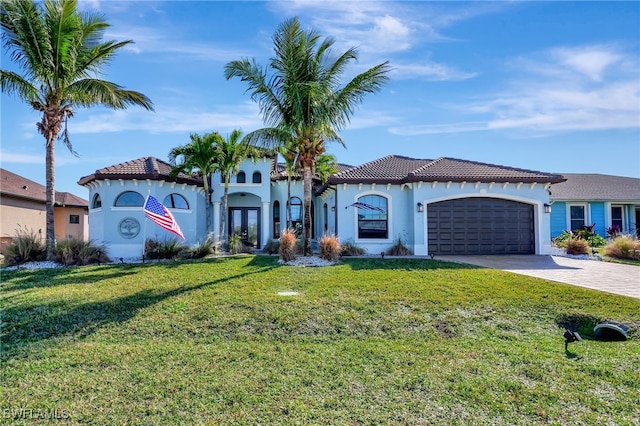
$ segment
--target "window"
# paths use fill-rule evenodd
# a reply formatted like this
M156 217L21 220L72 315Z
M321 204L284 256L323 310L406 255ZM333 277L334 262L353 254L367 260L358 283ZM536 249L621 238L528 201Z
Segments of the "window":
M324 233L327 233L328 231L328 206L326 202L323 206L323 209Z
M79 224L80 222L80 216L78 215L73 215L73 214L69 216L69 223L72 224Z
M290 202L290 207L291 215L290 219L292 227L297 230L302 230L302 225L303 215L302 202L300 198L296 197L291 197Z
M585 226L586 222L585 211L585 206L579 205L571 205L570 208L570 225L571 231L576 231L580 229Z
M623 228L623 207L621 206L612 206L611 209L611 224L612 228L617 228L619 232L622 232Z
M144 199L142 195L136 192L132 191L127 191L122 193L117 197L115 201L114 206L119 207L142 207L144 203Z
M273 206L273 234L274 238L279 238L280 236L281 225L280 216L280 205L279 201L274 201Z
M257 171L253 173L252 177L252 181L254 184L258 183L256 184L262 183L261 173Z
M95 194L92 201L92 209L97 209L102 207L102 205L101 198L99 194Z
M245 172L241 171L237 174L236 181L238 183L246 183L246 176Z
M387 198L377 195L368 195L359 198L358 201L362 206L357 207L358 219L358 238L367 239L384 239L388 238Z
M167 196L166 196L163 202L164 206L175 209L190 209L187 201L181 194L173 193Z

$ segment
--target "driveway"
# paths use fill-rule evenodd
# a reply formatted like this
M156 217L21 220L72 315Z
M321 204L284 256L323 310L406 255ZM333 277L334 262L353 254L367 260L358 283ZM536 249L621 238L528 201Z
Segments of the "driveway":
M461 255L459 256L436 256L436 260L441 260L464 263L536 277L551 281L554 281L640 299L640 267L636 266L599 261L575 259L566 257L534 255Z

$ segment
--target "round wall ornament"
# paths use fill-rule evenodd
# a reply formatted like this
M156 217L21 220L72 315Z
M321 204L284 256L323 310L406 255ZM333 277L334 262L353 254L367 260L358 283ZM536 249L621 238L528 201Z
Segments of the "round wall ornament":
M135 237L139 234L141 227L139 222L137 219L130 217L126 217L120 221L118 226L118 230L120 234L123 238L130 239Z

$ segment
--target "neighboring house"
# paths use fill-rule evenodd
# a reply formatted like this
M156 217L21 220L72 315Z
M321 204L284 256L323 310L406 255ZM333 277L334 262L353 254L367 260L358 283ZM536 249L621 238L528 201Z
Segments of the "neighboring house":
M415 255L440 254L497 254L508 253L545 254L550 252L549 187L565 179L559 175L450 158L428 160L391 155L356 167L342 166L323 186L316 180L312 202L312 239L325 234L336 234L341 241L351 241L373 254L385 251L400 239ZM106 243L112 257L141 257L144 238L168 239L173 235L145 220L142 208L147 193L153 195L172 211L189 244L206 239L205 193L200 179L184 175L170 176L170 164L153 157L146 157L97 170L77 182L90 190L90 238ZM294 179L291 184L291 198L287 200L287 180L282 166L273 158L263 158L257 161L245 161L229 185L227 230L232 234L239 234L247 246L261 250L269 240L278 238L287 221L287 201L291 205L292 226L302 225L302 181ZM212 228L216 233L219 228L223 187L219 173L212 177Z
M46 232L46 188L42 185L1 168L0 170L0 236L2 243L2 248L15 236L18 229L37 232L44 240ZM55 236L57 240L73 237L77 238L88 239L88 205L87 201L68 192L56 192L54 212Z
M597 174L564 174L566 182L552 184L551 191L552 210L551 217L551 237L557 236L566 230L575 231L585 225L589 226L595 224L594 231L603 237L607 237L607 229L617 227L622 233L637 234L640 223L640 179L636 178Z

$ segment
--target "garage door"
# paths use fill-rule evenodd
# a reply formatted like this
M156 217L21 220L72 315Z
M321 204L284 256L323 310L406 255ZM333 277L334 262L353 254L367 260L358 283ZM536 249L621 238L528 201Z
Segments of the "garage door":
M489 198L464 198L433 203L427 205L428 234L428 253L441 254L535 254L533 206L528 204L513 201Z

